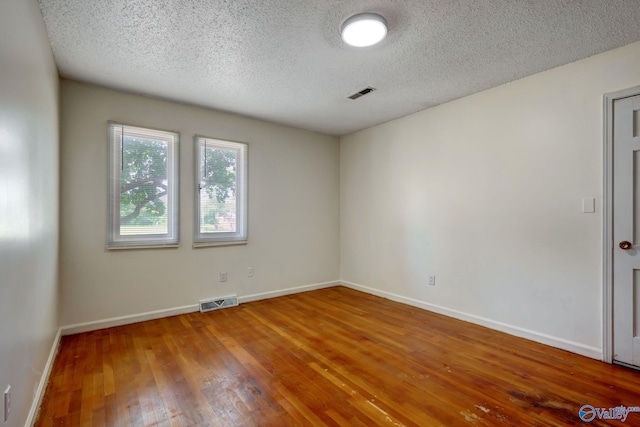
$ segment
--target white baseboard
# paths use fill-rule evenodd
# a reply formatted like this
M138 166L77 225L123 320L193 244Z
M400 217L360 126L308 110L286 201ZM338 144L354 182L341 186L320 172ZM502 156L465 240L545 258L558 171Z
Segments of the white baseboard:
M59 328L54 339L49 355L35 393L25 424L25 427L31 427L36 420L39 410L50 376L54 362L60 346L61 338L61 329Z
M238 297L239 303L243 303L331 287L340 285L398 302L406 304L461 320L487 327L496 330L595 359L603 360L604 356L601 348L594 347L575 342L478 316L411 298L383 291L347 281L331 281L242 296ZM198 311L199 304L185 306L82 323L64 326L60 330L59 335L67 335L118 326Z
M537 332L463 312L418 300L383 291L347 281L341 281L341 284L346 287L423 309L454 318L483 326L523 338L595 359L603 360L603 349L590 346Z
M191 305L136 314L117 317L93 321L63 326L61 329L63 336L92 331L150 320L199 311L199 303Z
M338 286L342 283L339 281L329 281L331 282L326 282L308 285L267 292L243 296L239 296L238 299L240 303L244 303L254 301L271 298L298 293Z
M199 311L199 304L184 306L123 316L69 325L64 326L60 329L63 336L92 331L150 320ZM336 286L341 283L338 281L327 282L308 285L243 296L238 297L239 303L243 303L308 291Z

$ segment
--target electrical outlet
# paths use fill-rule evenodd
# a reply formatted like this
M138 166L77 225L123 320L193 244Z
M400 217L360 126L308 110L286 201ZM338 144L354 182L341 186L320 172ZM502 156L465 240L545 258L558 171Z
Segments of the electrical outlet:
M253 277L254 275L254 268L252 267L248 267L248 277Z
M220 275L220 282L226 282L227 280L227 273L225 272L221 272Z
M427 283L431 286L435 286L436 284L435 279L436 279L435 275L430 275L429 278L429 283Z
M8 420L11 410L11 385L8 385L4 393L4 422L6 423Z

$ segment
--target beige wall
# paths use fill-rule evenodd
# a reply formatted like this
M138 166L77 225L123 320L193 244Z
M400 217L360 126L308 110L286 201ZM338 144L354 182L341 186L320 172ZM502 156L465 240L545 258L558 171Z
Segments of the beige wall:
M235 293L240 297L338 280L339 276L339 142L336 138L205 109L115 91L62 79L61 88L62 122L61 157L61 247L62 325L68 325L197 304L198 300ZM176 249L105 251L107 215L107 120L179 131L181 136L180 158L180 221L181 247ZM216 247L193 249L193 134L198 134L249 143L249 244L242 246ZM220 283L218 279L221 271L228 272L228 282ZM254 277L248 279L247 270L250 266L255 268Z
M603 97L605 93L640 85L640 42L523 79L347 136L341 139L341 279L390 297L600 358L602 343L602 229ZM581 198L596 198L597 213L586 214L581 211ZM436 275L436 287L428 286L428 275Z
M41 14L36 1L4 0L0 4L0 397L9 383L12 387L12 412L6 427L21 426L25 423L57 331L58 221L58 77ZM0 399L0 412L4 405Z

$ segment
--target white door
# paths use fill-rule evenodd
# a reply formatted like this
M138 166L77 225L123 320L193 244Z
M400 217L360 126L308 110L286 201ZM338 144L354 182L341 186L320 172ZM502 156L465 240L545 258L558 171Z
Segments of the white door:
M615 100L613 106L613 275L613 361L640 368L640 95Z

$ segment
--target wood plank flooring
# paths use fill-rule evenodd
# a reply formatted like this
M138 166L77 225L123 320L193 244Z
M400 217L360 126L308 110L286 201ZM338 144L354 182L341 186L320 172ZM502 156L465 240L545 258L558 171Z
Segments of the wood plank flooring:
M36 426L375 426L496 426L556 426L583 424L577 413L585 403L595 407L640 406L640 373L604 363L342 287L337 287L261 301L205 314L195 313L64 337L41 408ZM640 413L630 413L625 424L618 420L606 422L596 418L589 425L640 425Z

